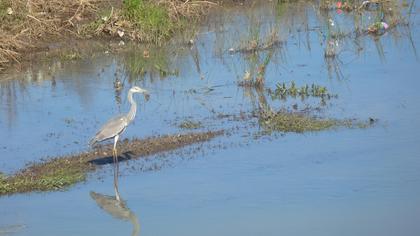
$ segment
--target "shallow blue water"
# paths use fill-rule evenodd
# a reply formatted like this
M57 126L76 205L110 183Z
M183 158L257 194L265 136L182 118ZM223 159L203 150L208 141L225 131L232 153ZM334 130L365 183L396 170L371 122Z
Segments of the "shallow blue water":
M123 173L119 179L120 192L128 207L139 219L141 235L408 235L419 235L420 195L420 122L419 63L412 45L418 46L420 37L419 22L415 17L409 31L402 26L392 30L379 38L384 54L379 53L371 36L361 37L363 49L357 54L352 40L340 41L341 52L335 63L339 64L342 75L330 74L324 59L325 39L325 20L319 19L309 6L301 8L288 6L288 13L277 18L271 6L258 6L248 11L238 8L213 16L198 31L195 50L185 46L170 46L170 67L179 69L179 75L166 78L150 77L132 83L151 89L151 100L146 103L139 97L140 113L123 137L142 137L158 134L182 132L177 126L186 117L204 121L204 126L212 129L241 127L230 136L220 137L206 143L197 145L167 154L121 164ZM9 173L21 168L25 163L56 155L62 155L87 149L86 143L100 125L115 113L127 111L127 102L124 95L131 84L126 84L122 93L122 105L116 102L113 82L116 72L125 75L124 56L105 54L96 60L65 63L53 72L55 83L47 74L44 66L34 72L36 76L16 75L20 80L1 80L0 146L1 150L0 170ZM275 89L276 82L317 83L325 86L339 98L328 101L321 114L328 117L365 119L372 117L380 119L376 126L366 129L338 129L314 133L265 136L253 139L260 127L252 125L256 120L234 121L213 118L219 113L237 114L241 111L252 111L257 105L258 96L256 91L247 91L235 84L253 66L245 54L227 52L232 47L237 48L242 39L247 38L249 25L256 24L255 19L260 19L261 36L274 27L279 29L278 37L285 42L281 49L276 49L265 74L267 88ZM0 227L23 225L15 230L16 235L130 235L134 227L127 221L116 219L101 209L89 195L90 191L113 195L111 166L90 175L89 181L61 192L23 194L0 198ZM299 107L319 104L317 99L303 101L289 98L286 102L272 99L266 94L267 102L273 109L297 103ZM156 171L140 171L147 165L158 167ZM337 22L348 18L333 14ZM199 58L199 72L193 58ZM12 96L6 96L8 89L12 89ZM300 14L304 8L306 16ZM40 79L40 72L46 74Z

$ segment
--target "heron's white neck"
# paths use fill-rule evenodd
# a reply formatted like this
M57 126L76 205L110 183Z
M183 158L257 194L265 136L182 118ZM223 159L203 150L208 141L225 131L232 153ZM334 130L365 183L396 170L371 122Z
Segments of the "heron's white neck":
M127 115L128 118L130 122L134 119L135 115L136 115L137 105L133 98L133 93L134 92L130 91L128 93L128 100L131 105L130 109Z

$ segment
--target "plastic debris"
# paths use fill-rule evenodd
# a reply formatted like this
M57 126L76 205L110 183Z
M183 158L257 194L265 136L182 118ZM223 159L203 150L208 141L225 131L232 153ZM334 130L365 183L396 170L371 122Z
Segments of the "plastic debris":
M117 33L119 36L120 37L122 38L124 35L125 34L124 31L118 30Z
M340 1L339 0L336 4L336 8L340 9L342 6L342 2Z
M251 79L251 73L248 71L246 71L244 75L243 80L248 81L252 80Z
M381 35L385 33L388 28L389 30L389 25L385 22L376 22L368 27L368 32L371 33L379 35Z
M7 8L7 13L8 15L12 15L14 13L12 8L8 7L10 8Z

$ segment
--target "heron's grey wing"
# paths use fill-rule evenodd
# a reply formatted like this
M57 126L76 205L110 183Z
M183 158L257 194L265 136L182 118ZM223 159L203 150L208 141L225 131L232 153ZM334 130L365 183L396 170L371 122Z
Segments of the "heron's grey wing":
M127 119L124 115L121 115L114 118L113 118L104 124L91 141L91 145L95 144L96 142L100 142L111 138L119 134L124 131L128 124L128 120Z

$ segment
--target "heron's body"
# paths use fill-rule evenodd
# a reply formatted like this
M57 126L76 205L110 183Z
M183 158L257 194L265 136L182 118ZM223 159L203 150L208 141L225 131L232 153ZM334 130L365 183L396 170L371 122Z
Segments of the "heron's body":
M126 127L133 121L136 114L137 109L137 105L133 98L133 93L147 93L147 91L142 89L138 87L132 87L129 91L127 96L128 100L131 105L129 112L126 114L120 115L111 119L102 126L95 136L90 142L91 147L92 146L99 142L101 142L113 138L118 137L121 133L125 131Z
M124 115L120 115L111 119L102 126L101 128L91 140L89 145L93 146L97 143L113 138L114 140L113 152L114 164L116 164L116 171L114 171L114 177L116 180L118 173L118 158L116 146L120 135L124 132L128 125L133 121L136 114L137 109L137 105L133 98L133 93L143 93L147 94L147 91L136 86L130 89L128 93L128 100L131 105L130 109L128 113ZM118 191L118 187L115 185L116 197L118 201L120 199Z
M126 117L125 115L120 115L116 117L111 119L102 126L95 136L90 142L90 145L93 146L97 143L100 142L113 138L118 135L119 135L124 132L126 128L129 124L130 122Z

